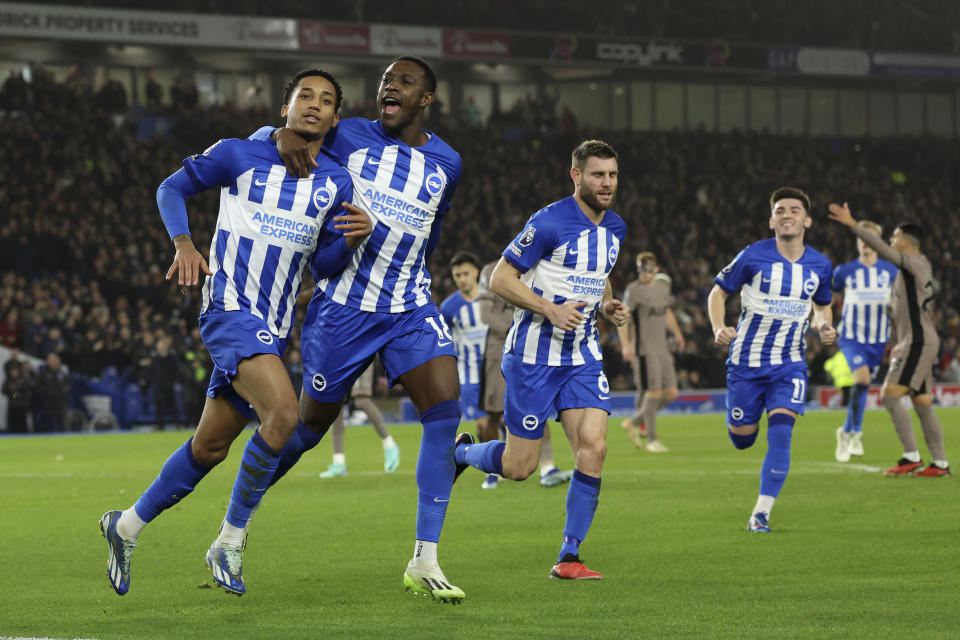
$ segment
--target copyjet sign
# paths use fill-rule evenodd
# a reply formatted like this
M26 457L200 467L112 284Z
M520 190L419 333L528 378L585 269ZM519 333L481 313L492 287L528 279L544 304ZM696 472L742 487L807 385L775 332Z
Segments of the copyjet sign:
M636 66L650 66L656 64L684 64L684 51L683 46L671 42L667 43L659 43L654 41L644 42L612 42L602 41L597 44L597 58L601 60L617 62L627 65Z

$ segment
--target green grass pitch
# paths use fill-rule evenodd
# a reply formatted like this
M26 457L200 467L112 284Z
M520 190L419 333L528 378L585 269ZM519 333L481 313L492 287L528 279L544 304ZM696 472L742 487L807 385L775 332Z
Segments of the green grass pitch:
M865 423L865 456L848 465L833 462L834 430L842 421L841 412L813 412L795 429L791 473L771 517L772 535L749 534L744 530L757 494L759 470L766 446L763 432L752 450L736 451L726 437L722 416L661 417L658 430L670 453L652 454L633 448L615 418L610 424L600 507L581 553L589 566L604 573L603 581L567 582L547 578L560 545L566 488L542 489L534 477L523 483L504 482L496 491L481 491L482 473L468 469L454 488L440 547L440 562L448 577L468 594L463 606L442 605L401 590L402 572L413 550L416 498L414 471L420 428L407 425L391 429L402 450L398 472L384 475L379 442L370 428L347 429L348 477L322 480L316 476L329 463L329 443L323 442L268 494L253 526L243 564L248 593L240 599L215 590L202 558L222 519L246 434L239 439L227 461L212 472L191 496L146 528L133 559L131 593L117 597L105 578L106 546L97 529L97 518L107 509L128 507L153 479L164 459L190 435L184 432L0 439L0 637L202 639L373 638L870 638L888 637L957 638L960 628L960 479L883 478L880 471L897 460L900 450L886 412L869 411ZM948 449L960 469L960 410L940 410ZM553 427L558 466L571 468L572 456L559 428Z

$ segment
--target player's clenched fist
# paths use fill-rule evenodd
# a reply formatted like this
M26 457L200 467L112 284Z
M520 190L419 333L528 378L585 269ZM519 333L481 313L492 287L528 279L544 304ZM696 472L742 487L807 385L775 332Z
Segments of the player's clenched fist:
M715 330L714 335L716 344L723 346L724 345L728 345L737 337L737 332L735 328L727 326L723 326Z
M830 323L824 323L819 332L822 345L831 345L836 342L837 334L836 330Z
M629 313L626 307L620 300L612 299L605 302L602 307L605 317L614 324L619 327L624 325L629 317Z

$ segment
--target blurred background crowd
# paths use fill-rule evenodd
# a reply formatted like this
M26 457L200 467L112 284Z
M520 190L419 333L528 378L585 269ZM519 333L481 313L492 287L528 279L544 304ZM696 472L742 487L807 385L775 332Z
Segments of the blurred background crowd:
M132 407L115 418L124 427L148 414L156 424L197 422L211 365L196 328L199 290L180 291L164 277L174 253L154 203L156 187L188 157L223 137L245 137L264 124L279 124L279 96L264 96L262 106L199 105L196 87L184 79L165 87L150 77L141 111L166 114L169 127L149 137L139 130L123 85L108 81L96 88L79 70L60 82L38 65L28 79L14 72L0 86L0 344L13 352L4 369L3 393L9 398L8 431L66 429L79 395L121 383L127 390L113 399ZM569 153L584 137L603 137L620 152L621 179L616 209L628 221L629 235L611 282L618 295L635 275L634 255L652 250L673 282L677 315L687 343L677 360L680 388L716 388L724 385L723 355L714 345L704 305L715 275L748 243L768 237L769 193L786 184L804 188L812 196L814 222L806 240L837 264L856 257L853 236L825 218L828 202L849 200L856 216L876 220L888 230L899 220L918 220L931 231L924 249L939 282L936 321L943 343L937 377L960 382L960 320L957 198L960 146L956 139L911 136L853 139L753 132L596 132L579 125L568 109L549 96L525 97L483 119L468 101L458 112L433 109L427 125L463 155L464 174L430 266L437 301L454 291L447 264L455 251L468 250L485 262L495 259L534 211L571 193ZM530 2L533 11L572 21L569 28L616 31L625 24L623 12L638 12L650 31L686 37L747 37L763 27L744 1L740 12L725 3L697 3L704 11L694 16L667 10L668 2L614 3L586 11L579 3ZM846 34L832 33L847 26L830 21L831 3L819 2L825 19L818 24L796 20L792 37L808 43L843 41L851 45L950 49L950 31L918 8L912 21L864 20ZM329 19L470 25L495 28L510 24L510 2L474 3L452 0L440 14L401 12L388 3L359 2L329 7ZM215 224L219 195L209 191L188 203L195 245L206 254ZM615 331L601 322L606 367L614 390L631 388L629 367L621 359ZM833 353L810 340L811 383L829 384L822 363ZM271 15L308 15L315 5L297 0L280 0L270 5ZM291 378L300 387L299 335L295 331L287 356ZM204 10L256 13L262 3L207 3ZM355 104L346 96L344 115L375 116L372 104ZM170 0L142 7L188 12L193 4ZM934 2L941 15L959 15L956 3ZM886 3L863 3L863 9L881 13ZM788 14L795 3L775 2Z

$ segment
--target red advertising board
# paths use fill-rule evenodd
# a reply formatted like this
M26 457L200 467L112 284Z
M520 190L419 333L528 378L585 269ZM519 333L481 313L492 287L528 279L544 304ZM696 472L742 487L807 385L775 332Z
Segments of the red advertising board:
M309 21L300 20L298 26L299 50L307 51L353 53L367 54L370 50L370 31L368 25L362 24Z
M956 384L935 383L933 387L933 394L935 402L940 406L947 407L955 407L960 406L960 385ZM838 408L842 406L842 394L837 389L823 386L819 388L817 398L821 408ZM880 386L872 386L868 392L866 409L884 408L880 399Z
M509 34L502 32L474 31L462 29L444 29L443 38L443 52L446 57L501 58L509 57L511 52Z

